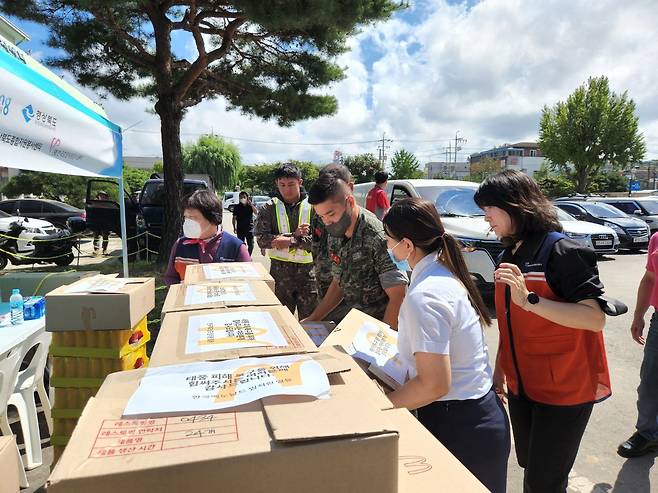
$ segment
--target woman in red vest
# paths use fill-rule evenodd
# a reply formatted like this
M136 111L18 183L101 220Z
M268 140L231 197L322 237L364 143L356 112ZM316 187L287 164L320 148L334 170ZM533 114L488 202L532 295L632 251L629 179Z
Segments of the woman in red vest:
M513 430L518 464L524 468L524 493L566 492L569 475L594 404L610 396L611 390L602 332L605 324L603 286L599 280L595 251L564 236L553 205L542 193L536 182L526 175L515 170L506 170L484 180L475 195L475 202L485 211L485 219L506 247L494 276L496 283L496 307L500 339L494 374L494 385L501 396L508 390L509 412Z

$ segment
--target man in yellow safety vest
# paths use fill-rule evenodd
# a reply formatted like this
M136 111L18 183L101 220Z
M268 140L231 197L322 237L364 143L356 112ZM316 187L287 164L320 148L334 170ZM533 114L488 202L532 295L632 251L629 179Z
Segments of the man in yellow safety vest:
M270 273L275 281L275 293L279 300L294 314L296 308L300 319L307 317L317 305L317 292L311 251L312 237L310 231L310 226L313 210L301 189L303 181L299 169L291 164L284 164L275 170L274 176L278 191L278 196L269 201L260 209L254 231L259 247L268 249L271 262Z

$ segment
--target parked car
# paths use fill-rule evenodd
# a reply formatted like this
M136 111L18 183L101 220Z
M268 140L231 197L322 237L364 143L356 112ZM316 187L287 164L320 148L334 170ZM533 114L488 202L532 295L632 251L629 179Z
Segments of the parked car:
M572 215L579 220L603 225L612 228L618 236L620 241L619 248L637 251L648 247L650 229L645 222L635 217L631 217L618 209L602 202L584 201L572 201L560 200L555 202L556 206Z
M473 196L479 185L475 183L455 180L389 180L386 190L390 203L409 197L421 197L434 203L440 215L447 232L461 241L464 246L464 258L470 273L482 291L491 292L494 286L493 274L496 260L504 248L502 244L491 230L489 225L484 219L484 212L473 202ZM355 185L354 193L357 203L365 208L366 194L374 186L373 182Z
M233 192L224 192L223 206L225 210L232 212L232 206L234 206L238 201L239 192L235 191L231 191Z
M12 215L0 210L0 234L7 235L12 231L12 224L17 223L24 228L18 237L17 246L17 252L21 254L28 254L34 251L34 244L30 241L35 237L52 235L61 231L54 225L47 221L22 216Z
M271 197L262 195L257 195L252 197L252 203L256 206L257 210L260 210L267 202L271 200Z
M11 215L19 215L25 217L47 221L60 228L66 228L68 219L72 217L85 217L85 211L60 201L45 199L10 199L8 200L0 201L0 210Z
M609 227L585 221L579 221L573 216L556 206L558 218L563 228L564 234L588 247L593 249L599 255L616 253L619 248L619 238L615 231Z
M597 201L605 203L614 207L629 215L638 217L648 224L652 234L658 231L658 200L654 197L645 197L641 198L627 197L607 197L597 199Z

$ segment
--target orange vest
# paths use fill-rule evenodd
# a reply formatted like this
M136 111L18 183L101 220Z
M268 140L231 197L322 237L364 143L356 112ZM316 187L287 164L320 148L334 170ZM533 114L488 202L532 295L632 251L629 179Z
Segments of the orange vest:
M596 332L565 327L524 310L511 301L508 286L498 282L495 287L495 303L500 334L499 359L506 376L509 390L517 396L521 393L531 400L539 403L568 406L603 400L612 394L602 331ZM566 237L560 233L548 233L534 259L519 267L524 274L527 288L543 298L562 301L549 286L545 275L547 262L556 242Z

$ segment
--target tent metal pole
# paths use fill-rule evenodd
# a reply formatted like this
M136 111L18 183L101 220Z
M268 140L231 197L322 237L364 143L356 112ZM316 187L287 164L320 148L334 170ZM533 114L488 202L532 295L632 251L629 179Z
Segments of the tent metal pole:
M121 227L122 249L123 277L128 278L129 277L128 258L128 245L127 232L125 198L123 174L118 178L119 188L119 192L120 198L119 202L120 210L120 223Z

